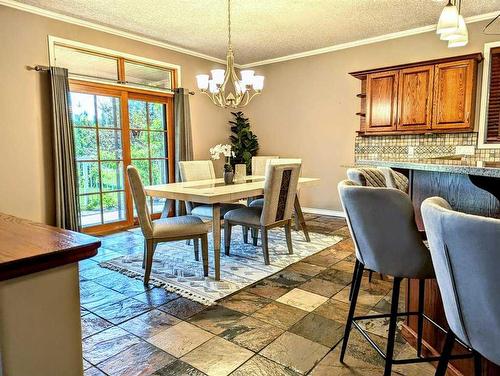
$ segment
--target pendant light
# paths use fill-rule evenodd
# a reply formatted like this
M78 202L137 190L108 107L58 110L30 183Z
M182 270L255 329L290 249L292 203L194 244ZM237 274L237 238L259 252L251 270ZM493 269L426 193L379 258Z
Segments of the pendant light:
M452 3L452 0L449 0L447 5L443 9L440 16L437 26L436 34L439 34L452 32L458 28L459 22L458 18L459 14L457 7Z

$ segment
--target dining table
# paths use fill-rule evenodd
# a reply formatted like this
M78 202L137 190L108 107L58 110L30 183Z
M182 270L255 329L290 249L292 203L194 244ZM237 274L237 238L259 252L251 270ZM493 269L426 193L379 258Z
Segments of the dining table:
M254 197L262 196L264 194L265 176L250 175L247 176L235 178L232 184L225 184L224 179L220 178L205 180L171 183L146 186L145 191L148 196L167 199L161 217L166 217L172 212L173 204L176 200L193 202L203 204L209 204L212 208L212 224L213 246L215 278L216 282L220 280L221 214L221 204L233 202ZM296 224L303 230L306 241L310 241L308 230L300 204L298 195L296 195L294 202ZM319 178L314 178L300 177L298 181L298 188L312 185L319 182Z

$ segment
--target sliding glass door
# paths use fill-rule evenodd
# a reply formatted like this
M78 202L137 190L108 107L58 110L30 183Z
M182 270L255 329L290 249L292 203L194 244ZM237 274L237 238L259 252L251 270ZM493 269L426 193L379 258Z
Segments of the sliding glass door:
M171 163L172 157L173 130L169 126L172 120L172 98L165 96L157 96L99 87L71 84L71 101L79 191L80 213L83 228L89 232L97 233L131 226L134 222L135 212L129 187L126 178L126 166L131 164L137 167L145 185L167 183L173 180ZM159 199L149 199L150 210L157 218L163 209L164 201Z

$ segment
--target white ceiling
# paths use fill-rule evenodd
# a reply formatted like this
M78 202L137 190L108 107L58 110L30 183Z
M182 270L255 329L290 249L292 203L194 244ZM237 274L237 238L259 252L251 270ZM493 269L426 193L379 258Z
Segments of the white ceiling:
M435 24L447 0L232 0L232 30L236 62L243 64L274 58L415 28ZM19 2L136 34L224 60L227 42L227 0L18 0ZM462 0L462 13L466 17L478 15L500 10L500 0Z

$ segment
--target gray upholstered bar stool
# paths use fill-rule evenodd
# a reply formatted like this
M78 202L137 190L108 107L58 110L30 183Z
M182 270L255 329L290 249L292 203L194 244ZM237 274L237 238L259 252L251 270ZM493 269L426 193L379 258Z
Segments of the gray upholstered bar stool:
M430 255L415 224L413 207L408 195L398 190L394 189L361 186L352 181L346 180L338 184L341 201L345 211L350 232L355 245L355 252L359 265L357 269L350 306L340 358L342 363L346 351L351 328L353 324L385 360L385 370L384 375L389 376L393 365L431 360L430 358L422 358L421 353L423 322L424 316L423 311L425 279L435 278ZM354 317L355 308L364 268L390 276L394 279L390 314L385 314ZM393 356L397 322L398 316L418 315L417 344L417 358L411 359L395 360ZM410 312L398 313L398 306L400 285L403 278L419 279L420 292L418 312ZM387 346L385 354L369 337L356 321L371 318L382 318L389 317L389 329Z
M246 207L229 211L224 217L225 251L228 256L230 254L231 230L234 225L239 225L253 229L261 229L262 246L265 264L269 266L270 260L268 246L268 230L277 227L284 226L289 254L293 253L291 233L291 220L298 183L301 165L299 164L278 164L268 163L266 170L266 177L264 189L264 203L263 207Z
M458 339L474 351L475 375L481 375L481 362L479 354L496 364L500 364L500 226L500 220L455 212L444 199L437 197L425 199L422 205L422 214L430 246L431 254L442 299L446 318L450 329L447 334L442 352L442 357L437 368L436 375L445 375L447 366L455 339Z
M132 166L127 166L127 173L132 192L140 226L144 237L144 249L143 268L145 268L144 281L145 286L149 282L152 266L154 253L158 243L190 239L194 239L194 245L195 259L199 261L199 241L201 238L202 255L204 275L208 277L208 225L203 222L200 218L191 215L165 218L152 221L150 215L145 191L138 170Z

